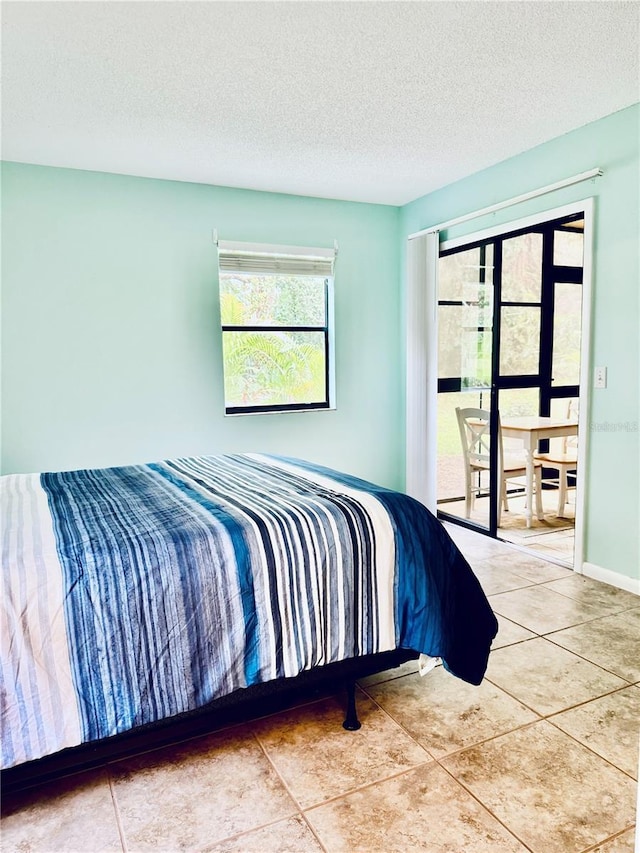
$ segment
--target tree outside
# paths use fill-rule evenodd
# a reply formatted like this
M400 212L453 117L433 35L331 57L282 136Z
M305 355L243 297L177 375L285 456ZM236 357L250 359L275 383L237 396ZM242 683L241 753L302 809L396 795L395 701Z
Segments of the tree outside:
M325 345L327 320L326 295L326 281L324 277L268 274L224 273L220 274L220 297L222 325L229 328L223 330L224 379L226 407L300 404L324 402L327 398ZM308 327L298 332L295 327Z

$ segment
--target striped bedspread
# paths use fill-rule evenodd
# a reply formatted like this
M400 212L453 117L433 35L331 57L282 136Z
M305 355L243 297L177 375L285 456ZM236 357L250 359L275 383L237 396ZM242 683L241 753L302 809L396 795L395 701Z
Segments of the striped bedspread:
M420 504L406 496L309 463L278 457L249 454L176 459L148 465L2 477L3 566L1 660L2 767L7 768L75 745L100 739L200 707L240 688L285 677L331 662L400 647L439 657L453 674L476 684L482 680L497 624L476 578L440 524Z

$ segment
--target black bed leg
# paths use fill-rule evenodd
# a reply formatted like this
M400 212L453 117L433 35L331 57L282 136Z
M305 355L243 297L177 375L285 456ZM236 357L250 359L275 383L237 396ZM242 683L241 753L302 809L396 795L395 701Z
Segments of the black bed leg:
M355 680L347 680L347 707L345 719L343 723L343 728L350 731L355 731L361 728L361 722L358 720L355 695Z

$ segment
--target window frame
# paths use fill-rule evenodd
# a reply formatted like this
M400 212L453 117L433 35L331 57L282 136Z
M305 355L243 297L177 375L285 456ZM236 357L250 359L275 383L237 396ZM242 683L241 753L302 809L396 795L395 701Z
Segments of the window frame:
M324 278L324 325L278 325L274 324L244 325L221 323L223 386L225 416L314 411L323 411L335 409L334 305L334 281L333 266L336 250L332 250L330 265L331 273L307 270L283 269L279 264L279 258L285 258L295 266L295 257L306 263L322 252L324 256L323 262L326 269L329 254L327 249L319 250L263 244L250 244L228 243L235 253L240 253L238 247L246 247L247 257L257 256L263 266L258 270L245 269L240 266L236 270L223 269L219 261L219 284L225 274L250 274L256 276L280 276ZM274 403L270 404L238 406L228 404L224 384L226 369L224 349L224 335L229 332L250 333L321 333L324 340L324 399L312 402ZM268 267L268 260L272 256L274 264L272 269ZM219 287L219 305L221 297L221 287ZM220 254L224 251L219 243Z

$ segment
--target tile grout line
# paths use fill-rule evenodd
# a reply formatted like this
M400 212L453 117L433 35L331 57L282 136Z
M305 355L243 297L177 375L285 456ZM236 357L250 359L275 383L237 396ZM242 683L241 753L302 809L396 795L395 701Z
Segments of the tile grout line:
M635 686L635 684L628 684L618 687L599 695L559 710L544 714L534 708L502 686L493 681L490 677L484 676L486 681L537 716L538 718L502 731L496 734L478 740L440 756L433 756L434 760L439 762L452 756L457 755L473 747L482 745L498 738L522 729L526 729L543 721L551 723L556 729L569 737L617 770L625 774L635 782L639 781L622 768L603 756L555 723L552 718L571 711L584 707L607 697L611 696ZM390 712L380 706L409 736L413 737L400 721L396 720ZM429 749L417 740L415 741L425 749ZM373 697L369 696L373 701L377 703Z
M239 840L256 832L272 828L276 826L283 821L294 819L299 816L305 825L309 828L320 845L322 853L330 853L319 840L308 823L302 811L298 811L286 817L282 817L268 823L259 826L244 830L229 836L227 836L214 842L216 846Z
M365 690L367 689L359 688L364 692L368 699L372 702L396 725L418 746L429 756L430 760L435 761L438 759L422 744L417 739L404 725L404 724L395 718L390 711L385 708L373 697ZM386 683L384 682L380 682L377 684ZM370 685L373 687L379 685ZM423 766L421 764L415 766Z
M323 853L332 853L327 848L320 838L314 827L304 811L300 811L300 816L304 823L308 828L314 838L317 842L320 848Z
M517 696L505 687L492 680L490 676L485 676L485 680L508 695L508 696L521 704L526 708L537 715L541 720L545 720L552 716L581 707L634 685L628 684L617 687L598 695L572 705L546 713L542 713L538 711L525 701Z
M384 713L437 762L459 754L471 748L485 744L505 735L530 727L544 721L551 723L555 729L569 737L578 744L585 747L592 753L615 769L621 772L636 782L638 781L629 773L585 744L553 722L552 717L583 707L636 685L628 684L618 687L599 695L551 713L544 714L534 708L502 686L485 676L486 681L535 715L538 719L529 721L466 745L439 757L430 752L426 746L416 739L401 721L397 719L372 696L365 689L361 687L369 699L377 705ZM370 687L376 687L386 682L378 682ZM398 679L387 679L390 681Z
M358 688L366 693L368 687L372 687L393 681L412 675L418 674L417 668L415 671L411 672L396 674L387 678L381 679L378 681L374 681L368 684L364 684L358 680L356 683ZM376 676L365 676L371 678Z
M599 849L603 845L615 840L623 835L628 831L636 829L636 824L633 823L623 829L592 845L579 852L582 853L593 853Z
M494 650L492 647L491 651L497 651L503 649L510 648L536 638L539 638L537 634L531 637L527 637L510 642L503 644L505 645L497 646ZM521 625L517 627L522 627Z
M489 806L480 799L462 780L457 778L443 762L470 749L483 745L513 732L530 728L542 722L550 722L556 730L569 737L580 746L584 747L595 756L606 763L612 768L622 773L637 784L636 780L623 770L578 740L569 733L556 726L546 716L540 719L529 722L509 731L501 733L462 748L439 758L434 759L438 765L450 775L452 779L456 782L504 827L512 835L533 853L533 848L529 847L520 836L498 817ZM588 853L597 849L603 844L636 827L635 821L621 830L603 839L597 841L577 853Z
M528 582L524 585L539 585L542 583L549 583L554 581L563 580L576 574L575 570L570 567L565 563L561 563L553 561L536 553L527 553L525 556L532 562L540 563L544 566L536 566L541 570L550 566L554 566L558 569L562 569L565 574L547 578L546 580L532 580L524 574L519 574L517 563L515 569L506 569L512 574L522 580ZM484 557L462 554L473 570L475 563L485 565L477 565L476 568L491 568L500 569L505 567L500 565L496 566L495 561L506 556L515 556L512 554L494 554Z
M574 655L578 658L599 668L605 672L627 682L626 686L635 684L637 682L629 680L629 679L600 664L593 661L581 654L570 649L568 649L552 639L551 635L568 629L561 629L558 631L550 632L549 634L540 636L540 638L547 640L555 646Z
M482 746L507 735L513 734L516 732L522 731L544 722L544 718L538 715L539 718L520 725L508 730L494 734L470 744L450 752L438 758L434 759L440 763L453 757L458 756L471 749Z
M558 628L551 629L545 633L534 631L539 636L545 636L550 633L555 633L573 628L580 627L587 625L602 619L611 618L623 615L625 611L621 611L616 613L601 614ZM509 595L514 592L522 592L521 588L500 593L495 593L487 597L488 599L503 595ZM515 622L514 616L506 616L506 615L497 611L499 615L511 620ZM561 596L568 601L574 601L576 600L566 596ZM516 623L526 628L526 626L516 622ZM539 584L535 587L543 586L543 584ZM527 587L523 589L530 589L533 587ZM633 610L637 608L629 608L629 610ZM554 593L558 595L563 595L560 593ZM535 629L527 628L531 631ZM491 601L488 602L491 606Z
M487 679L493 686L502 691L536 715L538 718L466 745L458 749L438 757L429 752L427 747L420 743L393 714L378 703L376 699L366 694L383 712L432 757L434 762L439 766L476 801L513 836L529 850L531 849L514 831L495 814L491 808L461 782L442 762L461 754L470 749L482 746L493 741L515 732L527 729L546 721L552 724L555 729L568 737L580 746L584 747L595 756L617 771L621 772L635 782L636 780L622 769L584 744L576 738L553 723L548 716L542 715L503 688ZM578 705L564 710L570 710L581 705L586 705L603 697L596 697ZM611 692L614 693L627 688L623 687Z
M558 633L591 624L600 620L621 616L628 611L621 611L618 613L606 614L584 621L571 624L561 628L557 628L541 633L519 622L512 616L507 616L499 612L494 610L490 599L498 595L508 594L510 592L517 592L521 590L510 590L503 593L497 593L487 597L492 610L497 615L512 622L518 626L536 635L536 637L544 639L549 639L550 635ZM583 658L587 661L604 669L601 665L589 660L588 658ZM523 642L534 638L524 638ZM633 610L637 608L631 608L628 610ZM558 642L554 645L560 645ZM570 651L568 648L564 650Z
M464 552L464 548L458 547L467 562L475 559L479 562L484 562L503 557L516 557L519 555L532 562L545 563L550 566L554 566L558 569L563 569L570 576L576 572L567 561L560 558L553 560L546 554L543 556L539 551L535 551L531 548L524 549L517 545L504 542L512 546L506 551L500 551L487 556L482 556L482 552L478 551L475 554L471 553L474 547L470 545L468 557ZM557 547L555 550L561 553ZM517 569L514 574L518 574ZM559 577L554 580L560 580Z
M556 578L555 580L549 581L544 581L534 586L543 586L556 593L555 594L581 605L585 604L589 607L609 606L605 601L603 605L597 604L591 604L557 589L551 589L551 584L557 583L566 579L564 578ZM577 624L585 625L589 622L593 622L597 619L606 619L612 616L622 616L632 610L636 610L640 605L640 596L637 604L624 605L620 608L617 604L615 610L611 610L609 613L602 613L598 615ZM569 625L570 629L575 626ZM583 577L583 575L579 575L576 577ZM629 595L633 595L632 591Z
M517 840L530 853L536 853L524 840L511 829L484 803L460 780L446 767L437 761L438 766L460 787L476 802L501 826L506 830L508 834Z
M554 728L570 738L578 744L586 749L599 759L605 762L614 769L622 773L637 785L638 781L632 774L615 764L612 760L607 758L596 751L589 745L580 740L571 733L563 729L558 725L549 717L544 719L551 724ZM586 705L598 700L591 700L584 705ZM551 716L556 716L559 714L555 714Z
M486 678L492 686L501 691L535 715L537 718L473 742L438 757L429 752L427 747L420 743L405 727L400 721L396 720L391 713L381 706L379 707L420 746L430 755L432 755L433 761L440 763L445 760L462 753L472 748L483 745L506 735L529 728L547 719L547 718L503 688ZM374 698L369 696L372 701L378 704Z
M609 614L604 614L602 618L607 615L613 616L622 614L627 611L635 609L640 606L640 596L635 596L635 594L624 590L619 590L619 592L634 596L638 599L637 603L630 605L625 605L615 609ZM565 592L554 589L552 591L578 603L583 603L580 598ZM565 578L561 578L543 582L535 586L547 586L551 588L553 584L566 580ZM615 590L618 588L599 582L595 582L601 585ZM589 577L584 575L576 575L576 577Z
M330 853L322 842L315 830L306 816L305 810L299 800L294 795L289 785L281 774L267 751L265 747L252 725L251 733L269 764L278 778L293 802L298 807L298 812L304 823L310 831L324 853Z
M399 777L418 768L434 762L436 759L399 723L366 692L359 684L358 687L372 703L407 735L426 755L426 760L412 766L397 771L373 781L358 785L334 796L310 805L303 807L290 791L289 787L275 767L268 754L255 733L254 734L265 754L295 802L300 807L303 817L308 812L356 793L379 784ZM406 676L397 676L401 678Z
M273 826L282 820L286 820L296 816L302 817L306 825L302 808L264 749L262 744L252 729L253 723L286 713L294 708L288 708L265 716L238 723L234 723L217 730L188 737L173 744L179 747L191 743L220 735L228 735L241 734L250 734L257 743L261 751L276 774L293 803L294 811L290 814L220 839L215 843L220 843L237 838L252 832ZM109 762L105 765L108 775L110 789L116 812L116 818L124 853L129 853L117 803L117 796L111 775L110 768L130 759L156 752L160 753L168 747L162 746L147 750L130 757ZM310 704L321 700L317 699L305 704ZM325 849L321 844L322 850L326 853ZM314 835L313 829L309 827Z
M504 538L494 538L481 533L476 534L490 541L506 546L508 553L516 552L528 558L542 561L573 572L574 547L568 554L568 549L556 548L550 545L535 541L542 537L571 530L570 526L565 528L556 528L552 530L542 530L527 537L523 537L518 541L514 541ZM556 553L549 554L545 551L536 550L536 544ZM571 539L571 534L567 533L562 539ZM473 544L469 543L469 548L473 548ZM530 540L532 544L527 544Z
M555 647L560 649L573 655L577 658L598 668L605 672L628 683L621 687L613 688L613 690L606 692L614 692L617 690L627 686L633 685L640 682L632 681L625 677L620 675L612 670L584 656L584 655L567 648L552 639L553 634L561 633L562 631L569 630L574 627L580 627L578 626L569 626L565 628L552 631L546 634L539 634L524 626L510 618L502 616L502 614L497 614L508 620L522 628L534 634L534 636L515 641L506 645L490 649L490 653L497 651L527 642L529 642L534 639L541 639L546 640L553 644ZM486 676L489 681L490 677ZM586 622L581 624L587 624ZM496 684L495 686L501 686ZM598 696L593 698L599 698ZM591 701L590 699L585 701Z
M112 775L108 766L105 766L105 770L115 814L116 823L122 847L123 853L127 853L128 849L124 828L121 817Z
M474 743L448 754L443 759L463 752L467 749L484 744L500 737L531 726L543 721L549 722L556 729L579 745L585 748L594 755L628 777L634 782L639 783L633 776L610 760L603 756L555 723L551 718L559 715L585 706L633 686L629 684L619 687L595 697L576 704L548 714L542 714L510 692L487 677L486 680L539 717L538 719Z
M389 775L373 781L364 783L320 802L314 803L304 809L304 813L314 811L327 805L347 798L355 794L396 779L406 774L411 773L420 768L437 763L434 758L429 757L427 761L422 762L413 766L402 769Z

